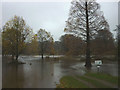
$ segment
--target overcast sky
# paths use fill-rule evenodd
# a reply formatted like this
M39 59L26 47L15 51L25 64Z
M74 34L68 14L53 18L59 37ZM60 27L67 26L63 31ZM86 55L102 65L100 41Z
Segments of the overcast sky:
M55 40L59 40L60 36L64 34L65 22L67 20L69 11L71 4L70 2L3 2L2 5L2 23L4 26L5 22L6 22L11 19L14 15L21 16L25 19L26 23L33 29L34 33L38 33L36 32L41 28L45 29L46 31L51 32ZM118 23L118 3L116 2L100 2L101 7L101 11L103 11L106 18L110 26L110 30L113 31Z

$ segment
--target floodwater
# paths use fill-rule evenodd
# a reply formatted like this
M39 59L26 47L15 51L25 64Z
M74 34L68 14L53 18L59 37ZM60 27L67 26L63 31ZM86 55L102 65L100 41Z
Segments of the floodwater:
M39 57L32 57L34 58L27 57L23 57L23 60L27 63L25 64L21 64L17 65L11 64L6 63L7 60L8 62L7 58L5 58L3 59L2 78L2 87L5 88L55 88L58 83L60 78L65 75L84 75L87 71L85 67L84 66L84 62L81 62L77 60L58 60L53 61L51 57L51 59L42 61ZM114 75L115 76L119 75L118 74L118 69L117 62L112 63L106 64L106 63L101 66L99 71L102 72ZM93 62L93 66L91 70L91 71L96 72L97 72L97 67L96 67Z

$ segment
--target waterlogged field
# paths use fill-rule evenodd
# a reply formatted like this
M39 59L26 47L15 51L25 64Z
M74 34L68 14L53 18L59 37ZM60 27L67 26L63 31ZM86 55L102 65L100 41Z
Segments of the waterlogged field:
M112 77L106 76L104 74L104 78L103 77L102 75L100 76L100 74L98 75L91 74L87 75L87 71L88 72L84 66L84 62L73 58L52 58L53 57L45 59L42 61L40 57L36 56L24 56L23 59L26 63L27 64L17 64L19 65L8 63L10 62L10 58L8 57L3 57L3 62L2 60L3 66L2 71L3 71L2 83L2 87L5 88L56 88L60 84L59 88L60 87L68 87L72 84L67 82L75 82L73 86L70 86L77 88L77 87L81 88L81 86L84 87L100 87L96 84L100 85L101 82L93 81L93 79L87 78L83 76L86 76L93 77L101 79L103 78L106 82L114 83L117 84L115 80L111 78L114 76L116 76L118 75L117 71L118 69L117 62L102 63L104 64L101 67L99 72L101 73L110 74ZM89 72L98 72L94 62L92 64L93 66ZM84 82L87 81L97 85L95 85L90 84L93 86L87 85L85 84L87 83L82 83L81 84L80 79ZM63 82L65 86L61 86L61 81ZM105 85L105 87L108 86L109 88L109 85ZM114 86L115 85L111 86L114 87ZM113 81L108 81L111 80Z

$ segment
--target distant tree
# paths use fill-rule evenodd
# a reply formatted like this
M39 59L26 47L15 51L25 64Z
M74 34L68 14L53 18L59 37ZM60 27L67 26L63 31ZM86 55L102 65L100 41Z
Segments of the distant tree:
M49 51L50 55L54 55L55 54L54 41L52 41L52 43L51 41L49 47L50 49L50 53Z
M61 42L59 41L55 41L54 44L54 50L55 54L59 55L64 53L61 53Z
M69 32L72 33L77 36L82 38L84 38L82 39L86 41L86 61L85 66L87 67L91 67L90 52L90 39L95 37L93 36L100 30L109 30L109 26L107 22L104 17L104 16L100 10L100 5L94 0L73 0L71 4L73 5L71 6L68 20L66 22L66 28L64 30L65 32Z
M13 16L15 17L10 20L11 21L5 22L7 23L3 26L2 37L2 42L3 46L2 44L3 49L3 53L10 54L11 54L14 59L14 55L16 58L17 61L19 55L21 54L25 47L25 42L27 39L27 38L31 32L33 30L28 26L26 25L25 20L21 17L17 16Z
M44 53L48 55L54 55L55 54L54 45L54 40L50 41L44 41Z
M116 29L114 30L117 34L115 38L118 45L120 38L120 25L116 25Z
M60 51L62 54L66 54L67 51L68 53L68 48L66 44L66 39L67 35L62 35L60 38L60 45L59 43L60 47Z
M53 42L53 39L51 34L43 29L40 29L37 34L37 38L39 43L40 51L42 58L43 59L44 52L45 48L44 49L45 44L44 44L46 41Z
M117 51L117 57L119 61L120 59L120 24L118 25L117 26L115 30L117 33L116 37L116 41L117 45L116 43ZM120 3L119 1L119 5L120 7Z
M60 37L62 38L60 39L62 44L62 46L61 46L64 53L64 54L69 55L78 55L83 53L83 46L84 42L82 41L80 37L77 37L71 34L66 34Z
M39 47L37 39L37 34L36 34L32 36L32 38L31 42L27 42L26 44L26 48L24 49L24 53L22 54L33 55L39 55L39 51L38 48L39 50L38 46Z
M94 39L92 40L91 41L91 48L95 50L91 52L95 53L93 54L96 55L94 54L99 55L105 55L103 54L108 55L114 55L115 53L115 48L114 39L112 33L108 30L100 30L99 29L98 34L96 34Z

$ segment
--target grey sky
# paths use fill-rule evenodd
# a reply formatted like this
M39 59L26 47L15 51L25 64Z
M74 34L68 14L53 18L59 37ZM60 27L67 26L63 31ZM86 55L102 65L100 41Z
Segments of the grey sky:
M55 40L59 40L60 36L64 34L63 29L64 31L65 23L66 19L67 21L70 5L71 5L70 2L31 2L33 3L29 2L3 2L2 5L2 20L3 25L15 15L19 16L23 16L23 17L28 25L32 28L35 33L41 28L45 29L46 31L51 32ZM118 23L118 3L116 2L101 2L101 10L103 11L106 18L109 23L111 32L115 28Z
M120 2L119 0L118 9L118 23L120 26Z

